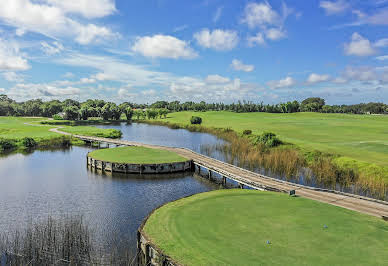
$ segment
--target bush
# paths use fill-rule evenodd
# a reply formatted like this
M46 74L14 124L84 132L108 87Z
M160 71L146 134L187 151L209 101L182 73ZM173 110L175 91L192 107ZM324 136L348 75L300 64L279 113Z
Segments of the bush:
M190 120L191 124L199 124L199 126L202 122L202 118L200 118L202 117L192 116Z
M36 146L37 144L35 140L32 138L26 137L22 139L22 145L27 148L32 148Z
M11 140L4 139L0 139L0 150L5 151L3 150L8 150L12 149L16 147L16 145L15 141Z
M262 144L266 146L267 147L274 147L278 146L282 144L282 141L276 137L276 134L270 132L266 132L259 136L257 142Z
M245 130L243 131L243 135L251 135L252 134L252 130L246 129L248 130Z
M55 120L64 120L63 117L57 114L56 114L51 117Z

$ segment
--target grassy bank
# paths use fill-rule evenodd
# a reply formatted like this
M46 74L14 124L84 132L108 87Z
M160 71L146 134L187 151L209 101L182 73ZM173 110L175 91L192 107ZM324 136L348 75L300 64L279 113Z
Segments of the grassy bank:
M155 211L146 222L144 230L148 237L168 255L184 265L351 265L384 265L388 260L388 224L380 219L337 207L306 199L290 197L284 194L243 190L221 190L196 195L170 203Z
M187 159L173 152L164 150L146 148L144 147L137 147L134 146L130 147L120 147L116 148L95 150L95 151L89 153L89 156L97 160L119 163L138 164L159 164L164 163L183 162L187 161Z
M57 127L53 125L43 125L39 123L45 118L4 117L0 117L0 152L4 152L8 150L19 150L35 148L47 148L68 146L71 144L81 144L79 140L49 131L52 128ZM113 138L117 138L121 136L121 131L110 129L104 129L88 126L64 126L63 131L75 134Z

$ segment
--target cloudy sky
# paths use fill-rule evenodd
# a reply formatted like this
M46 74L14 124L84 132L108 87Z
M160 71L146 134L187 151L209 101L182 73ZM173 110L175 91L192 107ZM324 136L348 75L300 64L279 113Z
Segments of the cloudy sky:
M373 101L388 102L388 0L270 0L266 1L222 0L0 0L0 91L19 101L35 98L47 100L71 98L79 100L98 98L117 102L128 101L143 103L150 103L157 100L204 101L209 102L247 100L257 102L273 103L315 96L323 97L331 104L346 104Z

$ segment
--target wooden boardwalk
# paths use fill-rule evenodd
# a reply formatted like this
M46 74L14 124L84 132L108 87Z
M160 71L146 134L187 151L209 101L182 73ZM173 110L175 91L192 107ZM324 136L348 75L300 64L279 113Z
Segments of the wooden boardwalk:
M200 167L206 168L210 173L214 172L219 174L223 177L228 178L237 182L242 185L246 185L255 189L271 191L276 191L288 193L294 189L297 196L311 199L341 207L382 218L388 219L388 202L376 200L369 198L356 195L323 189L309 187L292 183L261 175L233 165L211 158L188 149L145 144L141 143L122 140L75 135L61 131L59 127L49 130L58 134L70 135L85 141L127 146L139 146L169 150L187 158L193 160L194 164Z

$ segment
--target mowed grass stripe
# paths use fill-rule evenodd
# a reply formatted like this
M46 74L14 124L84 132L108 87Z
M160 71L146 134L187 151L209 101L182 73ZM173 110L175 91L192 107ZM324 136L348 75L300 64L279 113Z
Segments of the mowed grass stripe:
M106 149L101 149L90 152L89 156L95 159L110 162L122 163L141 164L158 164L165 163L184 162L189 160L173 152L159 149L154 149L142 147L133 146L127 147L122 147Z
M184 265L337 265L385 265L388 261L388 224L381 219L361 214L334 206L302 198L295 198L278 193L243 190L220 190L196 195L170 203L155 211L148 220L144 228L145 233L168 255Z

